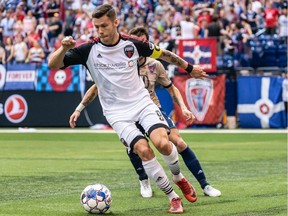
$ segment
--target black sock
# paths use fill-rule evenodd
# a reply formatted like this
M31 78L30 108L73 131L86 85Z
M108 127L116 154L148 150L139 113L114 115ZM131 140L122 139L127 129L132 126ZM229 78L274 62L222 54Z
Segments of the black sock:
M142 160L141 159L138 155L139 154L133 153L129 154L127 153L134 168L139 177L140 182L141 181L145 179L148 179L148 177L142 164Z
M192 173L197 180L201 186L202 190L203 189L209 184L206 179L204 172L196 156L192 150L187 145L187 148L179 154L182 156L182 157L185 163L188 168Z

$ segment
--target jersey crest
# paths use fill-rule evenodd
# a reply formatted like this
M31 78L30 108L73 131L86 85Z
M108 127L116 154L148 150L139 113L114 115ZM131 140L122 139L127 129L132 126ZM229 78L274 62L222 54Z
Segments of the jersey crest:
M151 74L152 73L153 74L154 73L156 68L156 64L154 63L150 63L148 66L148 68Z
M124 52L127 57L130 58L133 56L134 52L134 47L132 45L128 45L124 47Z

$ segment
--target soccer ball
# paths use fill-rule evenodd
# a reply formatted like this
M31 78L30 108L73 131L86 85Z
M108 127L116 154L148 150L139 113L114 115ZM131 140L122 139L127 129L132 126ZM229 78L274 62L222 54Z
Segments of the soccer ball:
M107 211L110 207L112 202L112 198L110 190L104 185L102 184L92 184L85 187L85 188L82 192L80 197L80 201L85 210L89 212L90 213L101 214Z

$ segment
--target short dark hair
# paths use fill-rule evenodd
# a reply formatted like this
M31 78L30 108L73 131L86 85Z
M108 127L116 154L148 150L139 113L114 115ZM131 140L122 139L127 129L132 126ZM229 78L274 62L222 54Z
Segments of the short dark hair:
M138 37L145 35L146 39L149 40L149 35L145 27L143 27L139 26L141 27L136 27L132 29L129 31L129 35L134 35Z
M92 14L92 18L100 18L104 16L105 15L113 21L116 19L116 12L115 10L111 5L107 4L103 4L103 5L96 7Z

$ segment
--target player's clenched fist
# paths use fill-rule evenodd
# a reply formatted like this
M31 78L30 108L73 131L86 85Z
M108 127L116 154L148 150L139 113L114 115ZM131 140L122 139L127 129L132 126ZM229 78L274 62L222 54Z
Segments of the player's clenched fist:
M64 38L61 43L64 48L69 49L74 48L74 47L76 43L76 41L71 37L73 36L68 36Z

